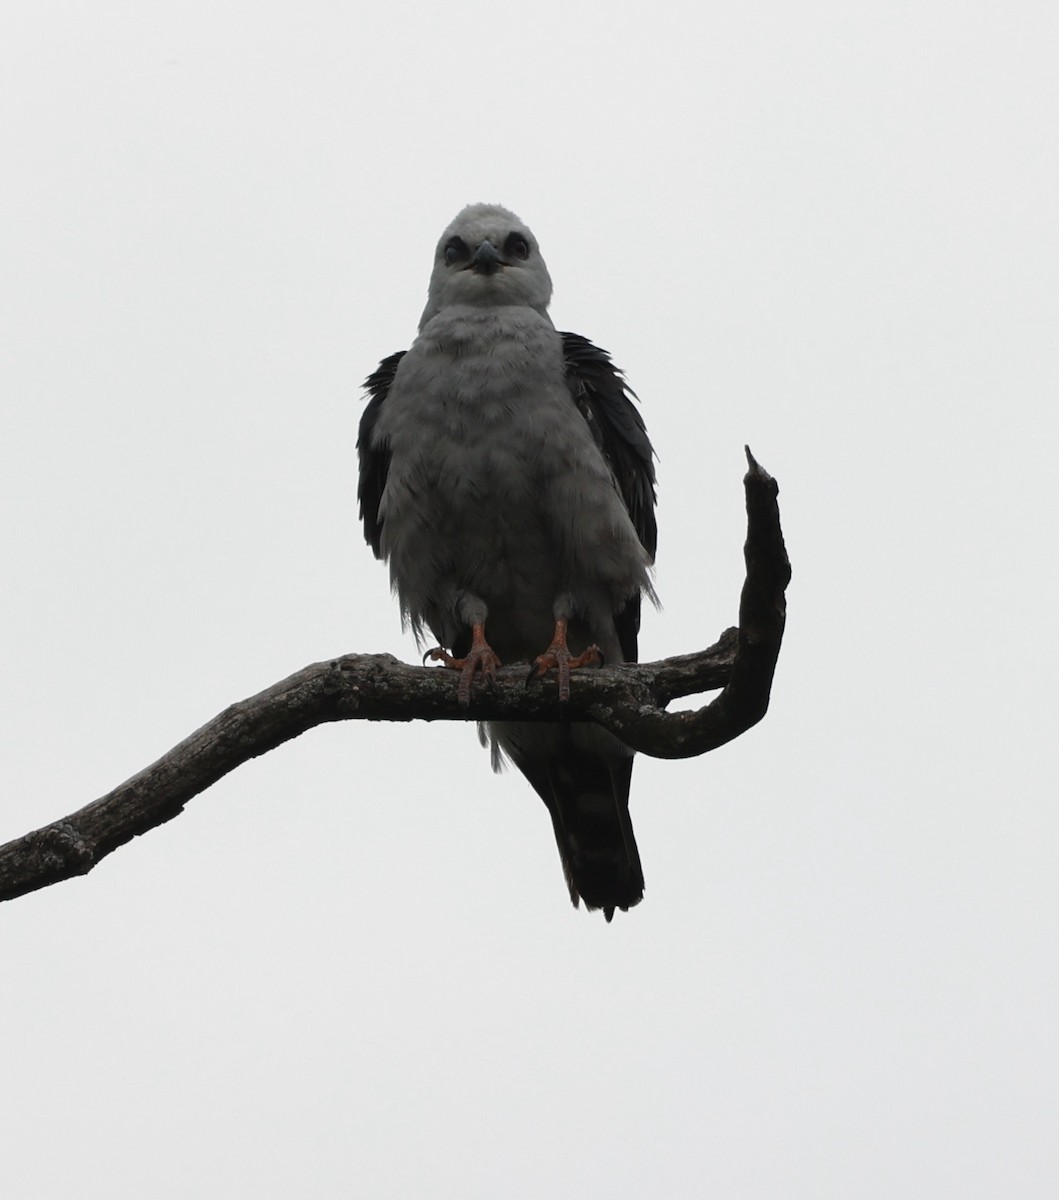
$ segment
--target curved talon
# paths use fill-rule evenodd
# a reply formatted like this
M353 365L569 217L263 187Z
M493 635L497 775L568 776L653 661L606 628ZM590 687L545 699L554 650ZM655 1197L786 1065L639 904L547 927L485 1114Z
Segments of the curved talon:
M472 630L472 644L465 658L455 658L441 647L428 651L424 656L424 666L428 658L443 663L446 668L460 670L460 675L457 694L459 704L464 707L468 706L470 701L470 690L476 672L480 673L489 688L495 687L496 670L502 665L499 659L485 639L484 626L476 623Z
M441 662L447 667L457 669L461 669L466 660L454 658L442 647L439 646L426 652L423 657L423 664L426 665L427 660L437 661Z

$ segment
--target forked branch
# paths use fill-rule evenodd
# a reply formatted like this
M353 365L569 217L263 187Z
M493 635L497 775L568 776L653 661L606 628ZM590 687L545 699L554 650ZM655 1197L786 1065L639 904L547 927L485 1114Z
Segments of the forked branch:
M708 650L651 663L629 664L575 674L569 703L559 707L551 680L525 687L525 666L500 669L494 689L474 688L469 708L458 704L456 672L404 664L390 655L352 654L312 665L248 699L233 704L158 760L104 796L67 817L0 847L0 900L10 899L91 870L106 855L137 836L177 816L188 801L240 765L320 724L343 720L592 720L606 727L638 751L659 758L681 758L703 754L738 736L765 716L783 632L789 565L780 528L776 483L753 458L748 447L746 570L737 628L728 629ZM719 689L719 695L697 711L668 713L665 707L676 698Z

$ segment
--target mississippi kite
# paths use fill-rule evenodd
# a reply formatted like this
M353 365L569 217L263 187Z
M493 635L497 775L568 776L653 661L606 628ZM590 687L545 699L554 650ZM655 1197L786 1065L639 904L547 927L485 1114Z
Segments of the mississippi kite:
M378 558L386 559L403 616L420 639L428 629L441 645L429 655L460 671L459 698L467 704L477 674L488 680L501 663L531 663L530 677L556 672L560 701L569 695L570 671L594 663L636 661L641 596L653 596L649 574L656 546L654 456L639 412L608 354L579 335L557 332L546 312L553 287L535 237L513 213L494 205L471 205L458 214L438 243L419 335L409 350L386 358L365 383L370 399L359 426L359 501L366 539ZM491 745L494 769L507 757L520 769L549 809L572 901L612 916L643 898L643 876L628 809L633 751L593 723L490 723L479 731Z

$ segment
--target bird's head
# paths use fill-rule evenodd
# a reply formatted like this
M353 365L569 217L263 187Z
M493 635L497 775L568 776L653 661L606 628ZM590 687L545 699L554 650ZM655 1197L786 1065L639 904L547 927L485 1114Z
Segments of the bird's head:
M544 314L551 299L552 283L534 236L515 214L497 205L476 204L462 210L443 233L437 247L428 293L428 300L420 324L420 329L442 310L454 305L530 307Z

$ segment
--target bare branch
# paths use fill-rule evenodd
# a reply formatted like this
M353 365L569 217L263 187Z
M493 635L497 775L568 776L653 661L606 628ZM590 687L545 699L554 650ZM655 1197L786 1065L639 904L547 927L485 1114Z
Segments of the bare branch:
M765 715L784 627L786 586L791 575L779 522L776 483L755 461L748 448L746 578L741 597L739 628L727 630L716 645L704 651L647 664L630 664L575 674L569 703L559 706L553 680L525 687L525 666L501 669L493 689L475 688L468 708L458 704L456 672L404 664L390 655L347 655L308 667L244 701L233 704L158 760L106 795L65 818L0 847L0 900L10 899L91 870L105 856L138 835L177 816L190 799L245 762L318 725L339 720L591 720L605 726L636 750L655 757L676 758L700 755L738 736ZM708 705L693 712L668 713L664 709L675 698L723 688Z

